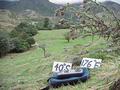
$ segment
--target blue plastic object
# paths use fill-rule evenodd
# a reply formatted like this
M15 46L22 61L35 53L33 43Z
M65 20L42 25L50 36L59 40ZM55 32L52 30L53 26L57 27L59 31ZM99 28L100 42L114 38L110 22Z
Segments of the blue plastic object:
M65 74L53 73L52 77L49 79L49 85L53 87L58 87L62 85L64 85L73 84L71 85L75 84L80 81L85 82L90 76L89 70L87 68L83 68L83 72L77 72L69 73Z

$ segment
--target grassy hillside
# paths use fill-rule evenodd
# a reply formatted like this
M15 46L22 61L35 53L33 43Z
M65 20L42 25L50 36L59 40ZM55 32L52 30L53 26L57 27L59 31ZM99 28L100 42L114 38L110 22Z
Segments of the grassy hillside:
M9 55L5 57L0 59L0 90L38 90L46 85L47 85L47 79L50 77L51 73L52 65L54 61L64 61L69 62L70 58L74 56L79 55L79 52L84 50L88 50L90 52L97 49L101 49L106 47L106 43L103 39L99 39L97 36L94 40L94 42L95 43L89 44L91 43L91 37L85 38L83 39L79 38L69 43L68 42L64 40L64 33L68 31L66 30L54 30L52 31L40 31L38 35L35 36L35 38L38 44L43 45L43 44L46 45L47 53L51 54L51 56L46 58L44 58L42 49L35 47L28 51L24 53L13 54L9 54ZM73 86L62 87L58 89L50 89L53 90L108 90L108 86L110 86L112 81L119 77L118 67L120 59L120 57L115 57L108 53L107 55L105 52L105 54L100 55L104 57L103 63L101 68L100 69L90 70L91 76L91 78L85 83L80 84ZM95 52L94 54L88 55L88 54L80 56L83 57L94 57ZM87 47L83 47L87 45L90 44L89 46ZM66 47L67 51L65 49Z
M5 30L9 29L9 30L13 29L16 25L16 24L20 22L15 19L17 19L15 14L14 13L9 11L10 10L1 10L0 8L0 29L4 30L5 28Z

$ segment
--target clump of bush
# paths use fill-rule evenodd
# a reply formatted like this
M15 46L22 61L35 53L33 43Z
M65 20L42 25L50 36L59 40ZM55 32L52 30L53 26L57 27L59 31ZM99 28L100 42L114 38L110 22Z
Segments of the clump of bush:
M69 44L71 37L69 33L65 33L64 36L65 40L69 41L68 42Z
M22 32L24 32L30 36L33 36L37 34L37 30L35 26L25 22L20 23L16 28L15 26L15 30L21 33Z
M31 48L32 44L35 44L35 40L34 40L33 36L37 34L37 31L34 26L31 25L27 23L21 23L17 26L16 26L14 30L13 30L9 33L6 31L0 31L0 57L5 56L7 53L12 52L18 53L23 52Z
M37 34L37 31L35 27L34 26L27 23L21 23L15 28L16 29L10 32L10 37L12 38L12 42L14 45L14 49L11 51L15 52L20 53L18 52L23 52L27 50L31 47L32 44L35 44L35 40L34 40L33 36Z
M38 30L52 30L54 28L52 26L53 24L49 18L46 17L42 19L37 23L35 24L37 25L35 25Z
M68 24L62 24L58 23L54 25L54 29L67 29L71 26Z
M15 30L13 30L12 32L11 30L10 37L14 39L14 38L19 37L19 38L24 40L31 46L33 44L35 44L35 41L33 37L28 35L27 33L23 32L19 32Z
M33 37L28 37L26 40L30 46L31 47L34 43L35 45L35 41Z
M1 57L7 54L10 50L10 38L8 33L4 31L0 31L0 57Z
M29 49L30 47L29 43L27 42L25 41L27 40L24 40L18 37L12 39L12 44L13 42L14 47L11 51L11 52L15 52L18 53L23 52Z

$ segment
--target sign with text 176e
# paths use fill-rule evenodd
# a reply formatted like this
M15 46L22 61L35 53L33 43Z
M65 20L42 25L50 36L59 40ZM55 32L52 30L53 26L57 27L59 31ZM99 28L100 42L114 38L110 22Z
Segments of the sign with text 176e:
M99 59L89 58L83 58L81 63L80 67L85 68L99 68L101 66L102 60L103 59Z
M54 62L52 72L70 72L72 67L72 63L59 62Z

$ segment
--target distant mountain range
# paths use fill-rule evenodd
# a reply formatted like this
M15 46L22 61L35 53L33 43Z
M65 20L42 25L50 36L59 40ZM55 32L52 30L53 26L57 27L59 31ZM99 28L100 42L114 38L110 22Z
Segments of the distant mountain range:
M36 19L35 18L37 19L41 17L41 16L45 17L44 16L52 17L54 15L55 11L59 6L59 5L54 4L50 2L47 0L25 0L13 1L11 2L7 0L0 0L0 14L2 17L6 16L7 15L7 17L12 16L16 16L15 15L19 18L29 18L27 17L34 19L32 18ZM106 6L108 8L113 11L115 11L113 12L117 15L116 16L120 18L120 4L110 1L105 1L107 2L103 2L102 5ZM93 4L90 4L91 8L91 11L89 11L95 14L99 14L104 12L103 8L100 7ZM74 6L78 8L79 4L75 4ZM8 14L5 13L9 13L8 12L10 13ZM11 18L14 19L14 18L15 17ZM2 21L4 21L3 18ZM4 12L5 14L4 16ZM1 18L0 20L1 22ZM11 15L10 14L11 13Z
M0 1L0 9L6 9L12 11L14 11L18 13L22 12L27 9L33 10L39 12L40 14L49 16L53 15L55 10L55 9L59 6L52 3L47 0L22 0L15 2L2 1L4 0Z
M0 28L4 29L5 27L5 30L7 26L7 29L10 29L11 26L11 29L16 25L23 20L30 19L35 20L39 20L40 18L44 18L45 16L53 18L51 17L54 15L55 9L56 9L60 6L55 4L54 4L50 2L47 0L22 0L15 2L9 2L6 0L0 0ZM114 2L108 1L104 2L102 4L110 9L114 11L118 18L120 18L120 4ZM93 7L92 12L101 16L103 11L103 10L98 7L96 8L97 7L93 5ZM79 6L79 4L75 5L73 6ZM103 14L105 14L104 12Z
M33 10L40 13L41 15L52 16L53 15L56 8L60 6L55 4L54 4L50 2L47 0L22 0L15 2L2 1L4 0L0 1L0 9L5 9L16 12L16 13L20 13L24 11L25 10L30 9L28 10ZM114 2L108 1L104 2L103 1L103 5L104 5L116 12L116 13L120 12L120 4Z
M120 4L114 2L108 1L107 1L103 3L103 5L114 11L116 13L120 12Z

